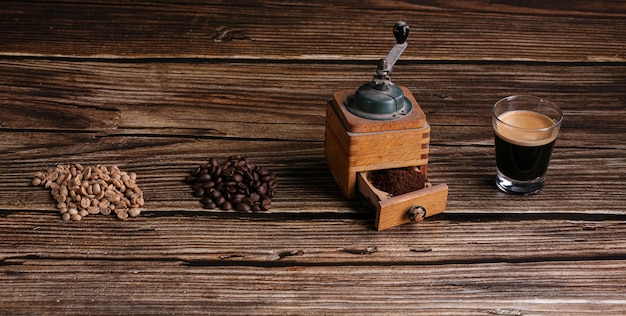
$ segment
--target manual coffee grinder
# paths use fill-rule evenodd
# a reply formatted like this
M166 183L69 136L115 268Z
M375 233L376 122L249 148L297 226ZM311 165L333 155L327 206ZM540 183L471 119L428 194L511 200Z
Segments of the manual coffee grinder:
M327 105L325 139L325 154L329 168L345 197L351 199L361 197L376 209L376 229L381 230L410 222L416 222L445 210L449 188L444 184L433 186L428 182L426 188L397 196L393 196L374 187L368 178L369 172L388 169L411 167L417 172L421 172L427 179L430 129L424 113L408 88L391 83L391 74L394 65L408 45L406 41L409 33L409 26L403 21L394 24L393 31L396 42L385 58L379 60L376 72L371 81L362 85L356 90L342 90L334 92Z

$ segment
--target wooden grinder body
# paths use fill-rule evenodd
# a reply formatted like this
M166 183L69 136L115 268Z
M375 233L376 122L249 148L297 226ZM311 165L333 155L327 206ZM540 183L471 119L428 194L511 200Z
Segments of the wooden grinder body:
M354 115L346 109L344 103L353 90L341 90L334 93L327 106L325 140L325 153L329 168L345 197L351 199L356 198L356 184L358 172L417 166L422 173L427 177L427 170L430 134L430 129L424 113L410 92L406 87L400 87L406 96L413 103L413 110L405 116L394 120L384 121L367 119Z
M398 196L392 196L375 188L368 179L368 173L372 171L396 168L412 167L417 172L422 172L427 179L430 133L430 127L420 106L406 87L400 87L406 97L413 105L412 111L401 118L386 121L366 119L355 115L346 109L345 102L353 90L343 90L335 92L327 107L325 139L325 154L329 168L345 197L350 199L357 198L358 194L368 203L376 209L375 227L378 231L414 221L410 214L410 209L421 208L424 212L418 220L443 212L446 206L448 190L447 185L441 184Z

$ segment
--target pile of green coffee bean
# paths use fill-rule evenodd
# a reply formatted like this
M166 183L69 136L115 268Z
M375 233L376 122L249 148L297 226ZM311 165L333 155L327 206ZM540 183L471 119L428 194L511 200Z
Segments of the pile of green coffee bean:
M144 202L143 192L136 183L136 174L132 172L128 173L113 165L108 167L103 165L85 166L75 164L73 165L59 165L44 172L37 172L31 183L35 186L43 186L50 190L52 196L56 202L63 220L70 220L79 221L88 215L100 214L107 215L113 213L120 219L139 216Z

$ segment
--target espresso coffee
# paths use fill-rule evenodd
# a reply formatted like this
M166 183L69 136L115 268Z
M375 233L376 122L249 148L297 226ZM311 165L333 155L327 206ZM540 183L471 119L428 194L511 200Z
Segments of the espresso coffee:
M554 120L547 116L536 112L523 110L515 110L506 112L498 116L498 119L494 126L495 136L496 160L497 168L501 173L510 178L523 181L538 179L544 176L547 170L551 154L558 134L549 128L555 124Z

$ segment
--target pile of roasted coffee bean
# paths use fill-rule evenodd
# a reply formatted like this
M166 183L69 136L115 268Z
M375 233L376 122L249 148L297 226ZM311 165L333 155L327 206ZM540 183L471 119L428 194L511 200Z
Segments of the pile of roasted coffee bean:
M81 221L84 216L98 214L109 215L113 212L120 219L139 216L144 202L143 193L136 183L136 175L133 171L129 173L120 170L117 166L106 166L100 165L84 167L78 163L73 165L59 165L45 172L37 172L31 183L35 186L43 186L50 190L52 196L55 200L63 220Z
M245 156L230 156L226 161L221 162L214 158L210 158L206 164L202 164L192 171L190 176L186 177L186 182L192 186L194 196L199 197L204 208L209 209L219 208L225 210L235 210L244 212L265 211L272 208L271 200L276 194L278 187L278 182L275 174L262 167L251 164Z

